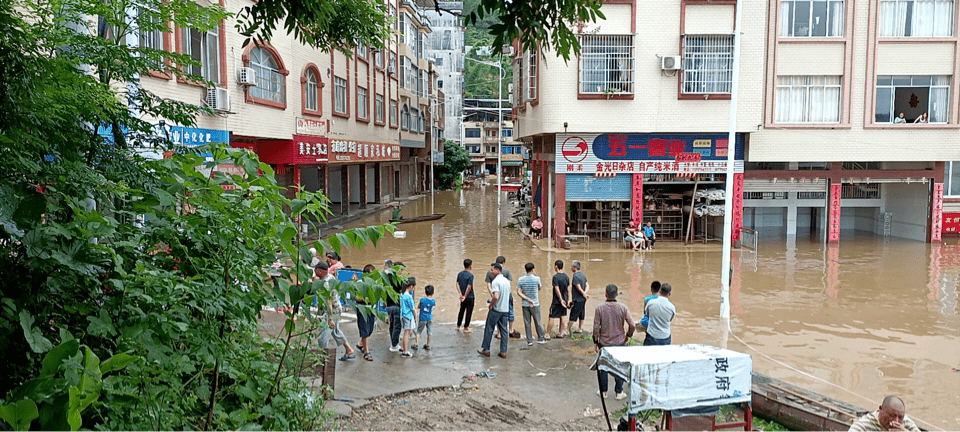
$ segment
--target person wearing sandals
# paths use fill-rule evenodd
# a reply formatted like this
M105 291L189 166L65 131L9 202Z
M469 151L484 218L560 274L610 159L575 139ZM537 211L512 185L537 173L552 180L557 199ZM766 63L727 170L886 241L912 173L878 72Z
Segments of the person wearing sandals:
M402 338L401 353L402 357L413 357L409 349L409 341L411 333L417 329L416 318L414 312L415 308L412 293L414 291L416 283L415 278L409 277L403 284L403 291L400 297L400 303L401 319L403 334Z
M354 351L340 327L340 318L343 311L343 307L339 300L339 295L336 289L330 290L330 295L322 307L323 311L321 316L321 320L327 322L327 327L322 329L318 338L318 344L321 349L326 349L332 336L336 345L343 345L345 348L345 354L338 359L341 361L351 361L357 359ZM312 280L322 280L326 284L336 279L328 272L329 266L326 262L320 261L315 268L315 276Z
M374 329L376 317L373 314L373 308L370 308L370 302L366 298L358 297L356 300L357 306L356 311L358 328L360 337L360 341L357 345L357 347L363 355L364 360L369 361L374 360L369 350L368 339L371 336ZM376 269L372 264L368 264L363 269L363 274L370 274ZM369 314L365 315L361 310L361 306L367 306Z
M555 274L552 279L553 294L552 301L549 312L545 339L549 339L552 332L554 318L559 320L558 332L554 337L558 339L562 338L566 335L563 331L564 327L564 319L567 315L568 309L568 289L570 282L569 277L563 272L564 262L558 259L555 263Z
M432 310L436 305L436 300L433 299L435 288L431 285L427 285L424 289L425 296L419 299L418 308L419 313L416 334L416 343L411 347L415 350L418 349L421 334L426 330L427 337L426 342L423 346L423 350L431 350L430 345L432 338Z
M583 323L585 319L585 304L589 297L589 284L586 277L582 271L582 265L579 260L574 260L571 265L573 272L571 294L572 301L570 304L570 314L568 324L568 333L575 334L583 334ZM573 331L573 324L577 322L577 330Z

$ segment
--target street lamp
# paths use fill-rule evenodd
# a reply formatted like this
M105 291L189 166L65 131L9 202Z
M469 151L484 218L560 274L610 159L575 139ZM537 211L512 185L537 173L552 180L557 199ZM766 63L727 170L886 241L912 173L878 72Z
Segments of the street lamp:
M498 204L497 209L497 215L498 231L501 225L502 175L502 97L503 76L504 71L500 61L494 62L488 62L472 59L467 57L466 59L472 61L490 66L496 67L498 71L498 130L497 139L498 143L497 150L497 200Z

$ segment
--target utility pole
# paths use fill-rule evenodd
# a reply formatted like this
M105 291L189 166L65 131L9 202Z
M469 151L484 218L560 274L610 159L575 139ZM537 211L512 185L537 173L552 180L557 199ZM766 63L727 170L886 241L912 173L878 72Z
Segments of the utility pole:
M728 329L730 314L729 293L731 282L731 263L733 208L733 186L735 171L734 167L736 150L736 128L738 89L738 76L741 53L740 45L741 17L744 4L740 0L736 6L734 37L734 54L733 59L728 139L724 211L724 221L721 278L721 306L720 317Z

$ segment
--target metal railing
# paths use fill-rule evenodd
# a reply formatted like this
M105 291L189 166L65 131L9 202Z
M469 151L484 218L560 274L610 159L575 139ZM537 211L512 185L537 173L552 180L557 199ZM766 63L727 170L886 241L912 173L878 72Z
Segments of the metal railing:
M881 198L881 184L870 183L868 184L848 184L842 185L841 194L841 199L877 199Z
M788 199L788 192L744 192L744 199L762 199L766 200L775 199Z
M826 199L826 192L798 192L797 199Z

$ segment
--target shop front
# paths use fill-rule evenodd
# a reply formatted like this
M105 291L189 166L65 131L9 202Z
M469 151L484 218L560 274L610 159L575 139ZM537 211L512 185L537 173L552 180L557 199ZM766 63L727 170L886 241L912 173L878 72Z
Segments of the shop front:
M726 133L683 134L557 134L554 145L553 196L548 201L553 203L554 238L559 246L566 235L583 235L602 240L619 240L630 222L653 224L659 240L708 241L721 239L724 213L725 183L729 147ZM738 134L734 150L734 241L738 234L742 216L743 155L745 134ZM537 170L538 182L545 182L545 170Z
M384 173L392 171L391 166L401 160L401 146L397 144L369 142L340 139L330 139L329 176L329 196L334 214L338 216L348 214L352 211L367 208L368 205L382 203L385 195L390 194L388 186L386 194L384 191L385 185L390 185L390 178L384 179Z
M298 189L312 192L327 193L328 138L308 135L294 135L292 140L260 140L251 145L239 143L234 146L250 148L257 154L261 161L271 165L274 169L278 184L286 188L284 195L288 198L294 198Z

